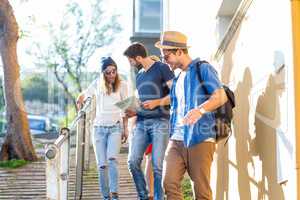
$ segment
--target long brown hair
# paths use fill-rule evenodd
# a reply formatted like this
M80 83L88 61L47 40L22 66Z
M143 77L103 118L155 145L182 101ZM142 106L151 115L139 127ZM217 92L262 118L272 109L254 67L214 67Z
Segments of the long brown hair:
M106 78L105 73L102 73L101 78L101 88L103 92L104 90L106 94L109 95L112 93L114 93L118 91L120 87L121 83L121 81L120 77L118 73L118 71L116 68L116 75L114 83L112 84L112 88L111 88L109 83Z

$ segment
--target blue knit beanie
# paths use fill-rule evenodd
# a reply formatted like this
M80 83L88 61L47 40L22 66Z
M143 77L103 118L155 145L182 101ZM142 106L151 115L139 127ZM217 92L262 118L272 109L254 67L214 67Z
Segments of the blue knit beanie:
M101 72L103 72L108 66L112 65L116 67L117 67L117 66L114 60L110 57L102 57L101 60Z

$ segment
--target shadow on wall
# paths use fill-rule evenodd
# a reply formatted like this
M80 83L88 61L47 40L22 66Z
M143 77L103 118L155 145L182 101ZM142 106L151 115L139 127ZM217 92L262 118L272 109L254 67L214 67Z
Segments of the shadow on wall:
M229 199L228 193L229 181L229 165L228 148L229 142L228 144L224 146L224 143L219 143L216 152L218 157L217 162L217 170L216 191L216 198L217 200L222 199ZM232 58L235 50L236 42L239 36L240 31L240 27L235 34L234 38L231 41L227 49L224 54L224 60L221 73L221 81L226 84L229 84L230 76L232 71L233 65L233 58Z
M259 200L266 199L272 199L279 200L284 199L284 194L282 188L277 182L277 171L276 148L276 128L280 125L279 96L283 93L277 91L282 91L282 83L278 84L277 80L281 80L285 72L282 70L274 75L270 75L266 89L259 97L257 103L255 115L255 126L256 136L252 140L249 131L249 123L250 103L249 99L252 86L252 77L250 69L246 68L244 72L243 82L238 83L235 93L236 97L236 107L234 113L234 118L233 122L234 126L234 136L236 140L236 145L235 149L236 155L236 164L230 163L237 170L239 198L245 200L252 200L250 184L254 184L257 188ZM255 168L253 157L258 156L262 164L260 164L261 168ZM255 174L262 174L258 183L255 180L250 173L249 175L249 170Z
M284 78L285 74L284 63L282 66L278 68L275 65L275 73L269 76L267 85L264 92L259 96L257 103L255 117L255 124L256 136L252 142L253 153L258 156L261 162L262 169L261 176L258 186L258 199L284 199L284 194L281 186L277 182L277 161L276 154L277 150L276 147L277 143L276 138L276 130L281 124L281 119L279 99L283 93L285 86ZM274 59L277 60L276 56Z
M229 165L236 169L238 180L231 181L238 181L238 185L239 199L246 200L252 200L256 195L258 200L267 199L272 199L279 200L284 199L284 194L282 188L277 182L276 134L276 130L280 125L280 107L279 100L285 88L285 78L284 58L282 53L274 52L274 59L275 73L269 76L267 85L263 93L259 96L256 107L255 118L255 138L251 139L251 137L254 133L249 134L250 95L253 85L252 80L252 76L250 68L246 68L244 72L244 76L242 81L238 83L235 93L236 97L236 107L234 111L233 127L235 140L236 163L230 162L228 154L228 145L224 146L220 143L216 152L218 157L217 164L216 199L230 199L228 194L229 180ZM222 69L222 82L228 85L233 65L233 54L235 50L235 46L240 32L239 28L224 55L224 61ZM254 156L258 157L261 163L256 163L256 168L253 160ZM251 187L256 187L257 194L251 194ZM254 179L254 175L261 174L258 181ZM282 62L277 63L278 60L282 60Z
M254 162L252 158L252 154L250 148L251 140L251 136L249 132L249 124L250 98L250 93L252 86L252 77L250 69L246 67L243 77L243 81L239 82L235 91L236 99L236 107L234 111L234 117L233 121L234 135L236 142L235 153L236 151L236 164L235 166L238 174L238 188L240 199L250 200L251 198L250 178L248 170L249 163L254 171ZM235 165L232 162L233 167Z

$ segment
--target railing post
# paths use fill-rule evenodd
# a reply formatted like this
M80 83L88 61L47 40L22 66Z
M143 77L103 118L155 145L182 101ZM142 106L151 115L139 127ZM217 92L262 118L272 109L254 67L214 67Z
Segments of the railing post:
M55 146L56 145L50 145L47 147L49 156L46 152L46 196L47 200L55 200L59 199L59 177L58 173L59 171L59 167L57 161L59 159L55 158L59 156L56 155L58 150Z
M79 115L81 116L78 122L77 127L76 147L76 160L75 167L76 165L75 174L75 199L81 199L82 195L82 184L84 161L84 154L85 126L86 116L85 111L80 111Z
M63 128L61 132L62 135L67 135L68 139L63 142L60 149L60 180L59 184L60 192L60 200L63 200L68 198L68 188L69 170L69 157L70 143L69 136L70 130L66 128Z
M68 196L68 186L69 164L69 129L65 128L60 130L60 135L54 144L48 145L46 149L46 164L47 162L46 169L46 196L47 200L67 200Z
M70 133L76 125L77 130L76 145L75 176L75 199L82 199L82 194L83 176L84 160L85 154L88 158L89 150L85 148L85 141L87 141L86 145L89 149L89 132L89 125L86 121L86 110L89 108L91 100L88 98L84 106L73 121L70 129L66 128L61 129L60 135L54 143L47 146L46 151L46 187L47 192L46 197L47 200L68 200L68 189L69 167L70 140ZM89 159L86 161L87 165L87 169L89 165ZM85 136L85 132L87 132L88 136ZM88 124L88 127L85 125Z
M96 105L96 99L94 95L93 97L89 99L89 105L90 105L88 110L86 113L85 133L85 143L84 160L84 170L89 170L90 166L90 155L91 137L93 129L93 124L92 124L94 117L95 119Z
M91 122L91 114L89 111L86 115L85 126L85 137L84 154L84 169L85 171L89 169L90 163L90 142L91 128L90 130Z

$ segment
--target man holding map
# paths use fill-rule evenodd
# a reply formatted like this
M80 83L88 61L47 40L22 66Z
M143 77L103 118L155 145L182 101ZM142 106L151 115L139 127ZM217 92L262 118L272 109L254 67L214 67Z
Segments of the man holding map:
M168 143L169 135L169 106L170 100L169 95L169 91L174 75L169 66L161 62L156 62L147 56L147 49L140 43L134 43L127 48L124 53L133 67L143 66L136 76L136 86L138 94L138 101L140 101L141 106L136 109L127 109L126 113L128 117L137 116L136 125L130 142L128 160L128 166L134 180L138 194L140 200L149 199L144 176L141 168L141 164L145 150L149 144L153 143L152 157L152 161L154 176L154 200L162 200L164 197L162 186L162 170L164 155Z

